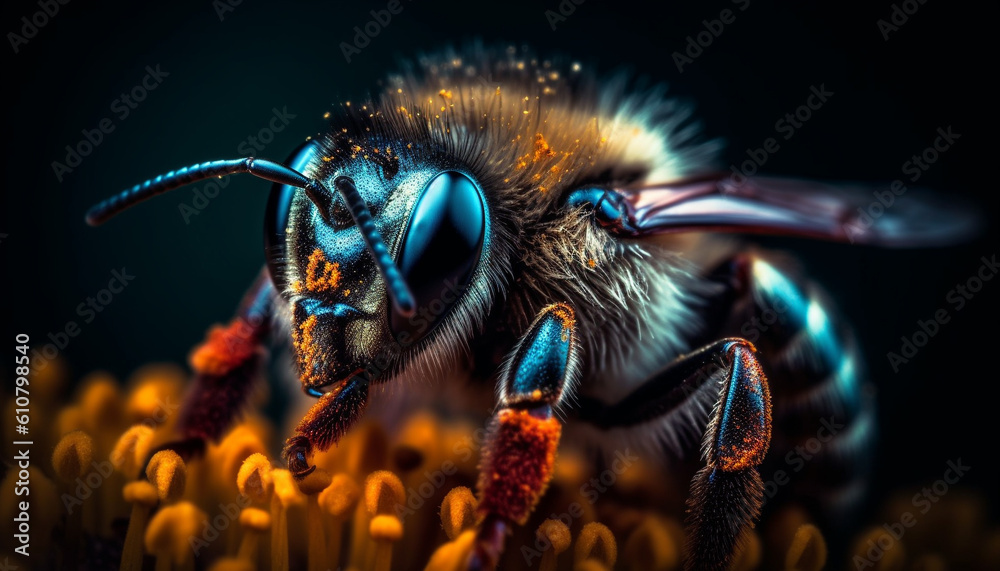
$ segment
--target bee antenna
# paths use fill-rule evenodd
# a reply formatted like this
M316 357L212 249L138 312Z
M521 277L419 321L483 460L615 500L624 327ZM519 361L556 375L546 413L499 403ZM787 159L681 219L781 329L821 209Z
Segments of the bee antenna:
M332 198L330 191L319 182L309 178L293 169L270 160L249 158L211 161L193 165L155 177L111 197L92 207L86 214L86 222L92 226L98 226L126 209L160 194L206 179L234 174L249 173L263 179L305 190L307 197L323 211ZM342 195L386 284L395 311L406 318L414 314L415 302L407 284L389 254L383 239L375 226L370 212L351 179L347 177L337 177L335 185Z
M249 158L240 159L220 160L206 162L178 169L145 181L107 199L92 207L86 214L86 222L92 226L98 226L123 211L139 203L158 195L205 179L241 173L249 173L264 179L304 189L309 181L304 175L283 165L264 159Z
M342 196L368 248L375 259L378 268L387 285L388 292L396 312L405 317L412 316L415 312L415 301L405 280L389 254L388 249L376 227L366 203L358 191L353 180L349 177L339 176L334 181L334 185Z

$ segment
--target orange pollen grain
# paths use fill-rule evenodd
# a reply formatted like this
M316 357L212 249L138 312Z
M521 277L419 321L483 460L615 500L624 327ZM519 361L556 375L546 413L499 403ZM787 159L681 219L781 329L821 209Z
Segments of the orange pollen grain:
M337 289L341 276L338 263L328 261L321 249L316 248L310 256L306 272L306 278L305 289L311 292L333 291ZM297 285L301 288L301 283Z
M318 321L317 315L310 315L307 319L300 324L297 328L293 328L292 335L292 340L293 346L296 350L297 359L302 372L302 377L304 381L318 381L320 376L313 372L312 363L316 362L319 350L314 340L313 333Z
M571 329L575 323L575 316L572 310L567 306L563 304L558 304L553 306L551 311L556 318L559 319L564 329Z
M544 135L541 133L536 133L534 145L535 145L534 157L534 161L538 161L544 158L549 158L555 156L556 152L550 146L545 139Z

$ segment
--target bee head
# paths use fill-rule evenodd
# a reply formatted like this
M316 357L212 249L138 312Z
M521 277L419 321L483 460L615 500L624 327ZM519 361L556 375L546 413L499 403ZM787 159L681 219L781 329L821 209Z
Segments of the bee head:
M334 192L305 193L289 185L275 184L269 197L265 225L266 252L272 280L289 303L291 336L302 384L310 393L359 374L371 382L384 379L397 368L405 355L418 352L452 316L456 307L467 307L472 303L464 298L482 277L481 267L489 242L489 215L482 190L472 173L442 155L423 153L400 158L389 142L344 136L323 143L307 142L285 162Z

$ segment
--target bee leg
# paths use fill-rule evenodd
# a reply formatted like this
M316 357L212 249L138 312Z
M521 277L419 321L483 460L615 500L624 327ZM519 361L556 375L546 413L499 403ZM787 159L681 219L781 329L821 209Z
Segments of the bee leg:
M282 454L292 475L299 479L303 478L315 470L315 466L310 466L308 460L314 449L324 451L339 440L363 413L367 401L369 381L365 377L358 375L343 381L321 397L319 401L307 412L297 427L295 435L287 439Z
M607 404L584 396L578 398L577 413L581 419L603 429L628 427L667 416L680 414L695 401L716 402L709 417L702 446L702 455L706 465L693 477L688 504L686 569L726 570L745 527L751 526L760 514L764 490L758 467L769 449L771 437L771 401L769 385L758 360L756 348L748 340L733 337L722 339L682 356L617 403Z
M470 557L469 569L495 569L502 553L505 539L513 525L523 525L546 489L552 476L562 426L552 409L562 401L575 379L577 370L574 311L566 304L554 304L543 309L516 346L499 377L499 403L492 420L479 469L478 490L478 515L481 521L474 550Z
M180 438L157 448L154 452L166 449L174 450L186 460L204 453L205 441L218 439L245 405L255 379L266 354L265 345L270 335L272 304L275 292L266 270L260 274L242 300L233 320L227 326L215 326L208 333L204 342L193 350L190 356L190 363L195 372L194 382L183 403L179 424Z
M692 479L687 521L688 535L686 569L727 569L745 527L752 526L760 512L764 489L758 469L769 448L771 433L771 399L767 380L755 355L756 349L748 342L739 338L722 344L726 376L719 399L710 419L702 449L705 465Z

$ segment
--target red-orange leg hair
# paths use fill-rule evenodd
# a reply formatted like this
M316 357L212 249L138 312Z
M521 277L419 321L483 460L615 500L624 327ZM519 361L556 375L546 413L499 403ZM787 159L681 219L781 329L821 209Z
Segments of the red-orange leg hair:
M516 346L499 378L500 399L483 452L478 483L478 514L480 522L476 546L469 561L469 569L491 569L495 568L512 525L524 525L552 478L562 425L553 414L553 407L559 404L571 388L578 371L574 313L566 304L554 304L543 309Z
M206 441L218 440L244 408L253 389L253 382L259 377L260 369L266 358L266 346L271 335L273 305L276 293L265 268L245 294L232 321L227 325L218 325L209 330L204 342L193 350L190 356L190 363L195 374L193 382L185 397L179 420L179 439L157 447L148 457L163 449L175 450L185 460L204 452Z
M367 402L369 380L359 375L340 382L330 391L322 395L318 402L312 406L297 426L295 435L287 439L282 455L286 461L289 471L299 480L314 471L315 466L309 464L309 458L314 451L324 451L339 440L357 421L363 412Z
M209 332L205 341L191 352L190 363L196 374L194 385L186 397L181 417L181 430L184 437L217 440L242 410L251 392L252 385L266 356L266 345L271 329L271 320L275 291L265 268L245 295L233 320L226 326L215 326Z

